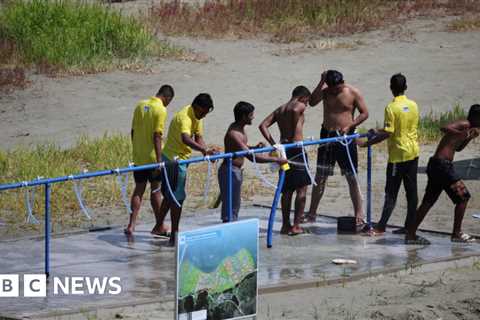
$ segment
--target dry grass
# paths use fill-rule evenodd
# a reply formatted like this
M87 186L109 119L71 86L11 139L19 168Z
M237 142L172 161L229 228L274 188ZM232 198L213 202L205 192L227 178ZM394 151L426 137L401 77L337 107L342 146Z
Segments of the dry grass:
M466 31L479 30L480 28L480 15L469 15L469 16L458 18L453 21L449 24L448 29L451 31L462 32Z
M165 1L158 5L151 8L151 14L152 20L160 32L170 35L179 35L198 36L210 38L229 37L237 38L254 37L266 34L274 41L281 42L288 42L299 41L320 36L325 36L357 33L380 28L388 24L397 23L416 16L430 16L461 15L474 12L480 12L479 0L413 0L409 1L391 0L343 0L339 1L321 0L301 0L297 1L283 0L218 0L208 1L200 5L193 5L179 1Z

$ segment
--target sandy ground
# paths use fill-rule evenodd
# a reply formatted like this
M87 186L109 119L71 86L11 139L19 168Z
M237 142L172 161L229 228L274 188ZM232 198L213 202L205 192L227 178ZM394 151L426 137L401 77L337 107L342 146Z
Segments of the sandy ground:
M260 295L258 299L257 320L287 319L318 320L361 320L366 319L393 320L477 320L480 316L480 261L472 258L451 263L442 263L415 268L392 274L388 274L352 282L347 281L334 285L316 288ZM86 315L64 319L136 319L140 320L153 319L163 320L172 319L174 306L173 302L161 304L142 306L119 310L104 310Z
M128 133L130 129L132 111L137 101L156 92L162 83L171 83L176 91L176 96L169 108L169 116L190 102L199 91L212 93L216 108L205 120L206 142L220 144L228 122L233 120L232 108L240 99L252 102L256 107L256 119L249 133L252 141L260 139L260 132L254 127L273 109L288 99L295 85L304 84L313 89L319 79L321 72L328 68L335 68L342 71L347 82L363 91L371 115L365 126L371 126L383 121L383 109L391 98L388 88L388 79L394 72L402 72L407 76L409 85L408 95L417 101L423 113L450 109L456 101L467 107L479 99L480 71L478 60L480 49L480 32L454 33L443 32L447 19L437 20L416 20L406 25L350 37L319 40L304 44L279 45L258 40L225 40L171 39L172 42L190 48L201 55L209 57L209 62L205 63L161 60L153 63L151 73L136 73L119 71L85 76L61 78L51 78L40 75L31 75L32 85L26 89L0 95L1 149L10 148L16 145L52 141L65 146L72 144L81 133L100 136L106 131ZM322 108L308 109L305 130L305 136L318 136L322 117ZM343 45L353 46L349 49L327 50Z
M206 59L207 63L161 60L153 63L151 72L137 73L119 71L78 77L52 78L34 74L30 75L31 84L27 89L0 95L0 149L51 141L67 147L81 134L100 136L106 131L128 133L135 101L153 94L163 82L175 86L176 97L169 109L170 116L200 92L212 93L216 109L205 121L206 142L221 144L225 129L233 117L233 104L242 99L256 104L256 124L277 106L286 101L295 85L304 84L313 89L324 69L335 68L344 72L346 81L358 87L364 94L371 115L365 127L382 122L384 105L391 99L387 82L392 73L401 72L407 76L409 85L408 95L417 101L423 113L450 109L458 101L465 107L480 100L480 54L480 32L452 33L445 32L445 24L450 18L435 20L417 20L387 29L349 37L319 40L306 43L282 45L256 40L232 40L170 39L173 43L192 49ZM345 286L312 289L264 296L260 299L261 319L478 319L480 315L478 264L473 267L390 276L351 283ZM456 156L473 197L465 218L464 230L480 235L480 219L473 219L471 214L480 212L480 157L480 143L472 145ZM334 215L350 215L352 210L344 178L338 175L330 179L319 213ZM379 218L383 202L386 156L384 147L376 147L373 192L373 221ZM450 232L453 218L453 206L443 194L422 227ZM322 117L321 107L307 110L305 136L318 136ZM395 224L402 224L407 209L402 189L391 221ZM422 146L419 166L424 167L435 146ZM419 171L419 195L421 200L426 182L426 175ZM252 142L261 138L254 125L248 132ZM135 5L141 2L148 5L151 0L125 3L128 10L139 10ZM256 196L254 201L267 204L272 202L270 196ZM360 175L364 192L366 179L364 170ZM150 319L147 312L132 318Z

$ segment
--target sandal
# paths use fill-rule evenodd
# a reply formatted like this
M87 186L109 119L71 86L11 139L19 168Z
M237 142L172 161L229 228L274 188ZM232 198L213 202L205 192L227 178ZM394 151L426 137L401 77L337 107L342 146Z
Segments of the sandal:
M452 242L463 243L471 243L476 242L476 239L472 236L466 233L460 233L460 236L458 237L454 237L452 236L451 240Z
M407 230L403 227L400 228L392 231L392 234L406 234L407 232Z
M429 240L420 236L416 236L416 238L414 239L405 239L405 244L408 245L429 245L431 244Z

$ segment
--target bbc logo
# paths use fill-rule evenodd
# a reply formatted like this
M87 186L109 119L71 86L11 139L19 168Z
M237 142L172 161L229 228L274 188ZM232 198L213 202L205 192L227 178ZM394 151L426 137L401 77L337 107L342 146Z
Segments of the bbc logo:
M23 297L46 297L46 292L47 282L46 275L42 274L23 274ZM19 290L20 286L20 279L19 275L7 274L0 274L0 297L18 297L20 294Z

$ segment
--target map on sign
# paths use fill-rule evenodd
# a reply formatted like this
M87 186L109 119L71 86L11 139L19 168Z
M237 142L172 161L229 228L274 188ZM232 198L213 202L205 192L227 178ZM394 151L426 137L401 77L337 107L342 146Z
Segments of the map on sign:
M257 218L238 222L219 225L180 233L178 238L177 251L177 301L176 315L178 320L232 319L256 315L257 291L258 237L259 226Z

